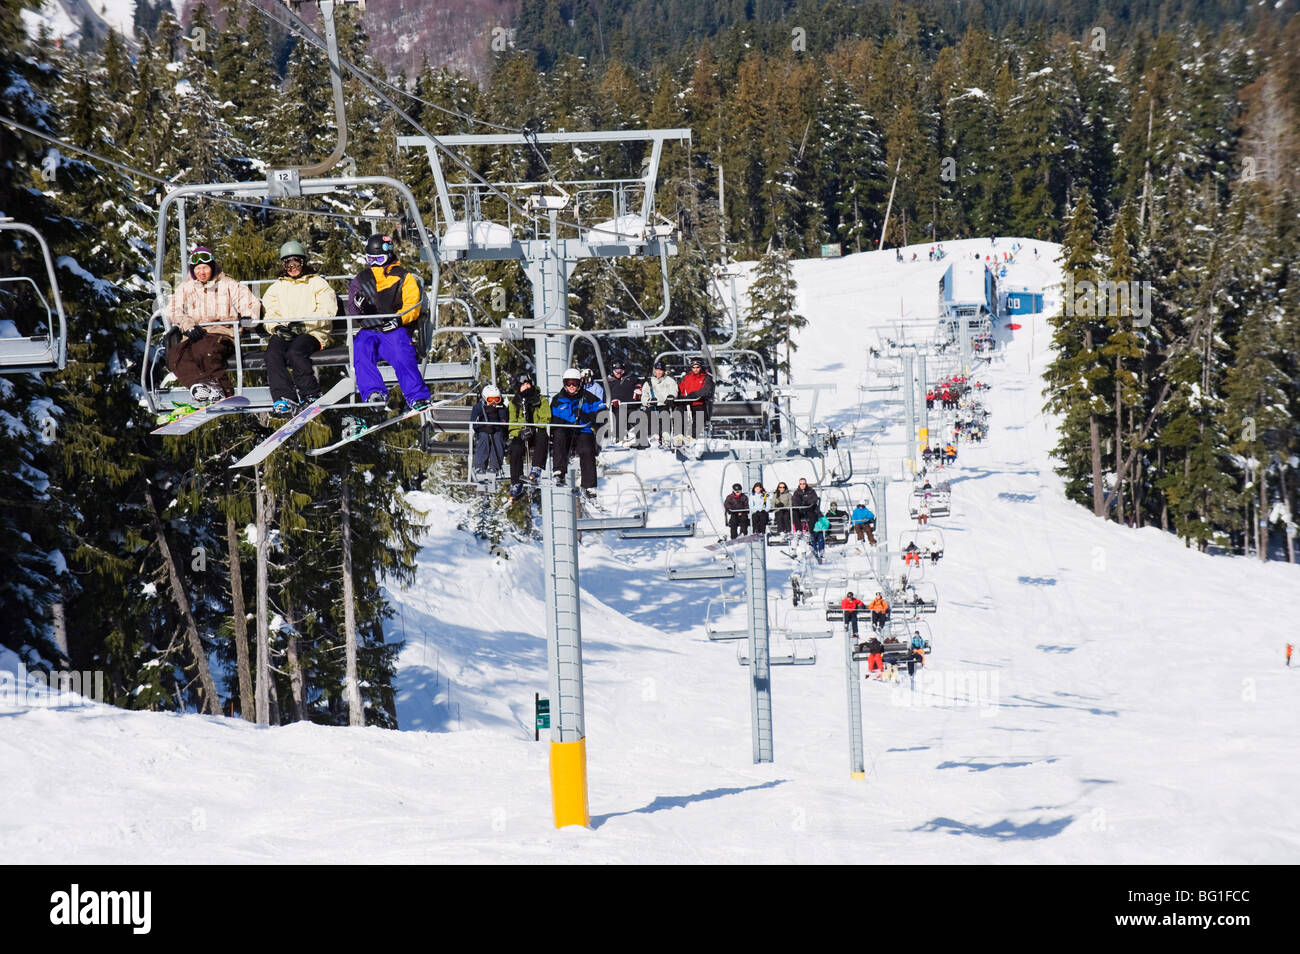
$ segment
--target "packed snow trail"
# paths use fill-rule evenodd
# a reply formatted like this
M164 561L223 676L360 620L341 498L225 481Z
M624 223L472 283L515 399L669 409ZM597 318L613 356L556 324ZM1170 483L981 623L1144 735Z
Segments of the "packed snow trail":
M701 548L710 539L623 542L613 534L584 536L581 570L591 829L552 829L546 743L533 743L533 693L547 688L540 548L507 541L503 558L455 527L465 509L417 494L430 523L415 583L395 592L389 638L404 639L397 682L400 732L298 725L265 730L234 720L79 707L0 709L1 800L0 849L13 861L143 862L337 861L632 862L1293 862L1300 860L1300 829L1290 801L1300 785L1295 670L1283 667L1283 646L1300 605L1297 567L1199 554L1161 531L1120 528L1067 501L1048 454L1056 439L1042 410L1041 373L1050 358L1047 320L1025 317L996 364L976 376L991 383L989 440L958 447L951 516L933 521L946 534L945 558L926 575L939 589L934 648L918 693L863 682L867 781L850 780L842 644L820 640L817 666L773 669L774 764L751 763L748 672L736 664L735 645L705 639L704 609L717 584L666 582L664 567L669 548ZM897 418L897 410L857 391L872 326L933 312L937 279L948 263L897 263L890 252L795 263L800 312L810 318L794 357L796 381L834 381L838 391L821 399L824 416L844 424L864 409L871 419ZM612 454L636 461L647 483L681 483L681 465L666 453ZM720 527L722 464L689 464L691 475ZM1037 287L1054 282L1053 246L1040 244L1040 260L1012 268L1015 278ZM905 526L907 484L889 490L891 543ZM770 548L770 593L788 592L789 558ZM944 243L951 256L989 249L988 240ZM798 462L766 478L795 479ZM893 425L880 442L902 439Z

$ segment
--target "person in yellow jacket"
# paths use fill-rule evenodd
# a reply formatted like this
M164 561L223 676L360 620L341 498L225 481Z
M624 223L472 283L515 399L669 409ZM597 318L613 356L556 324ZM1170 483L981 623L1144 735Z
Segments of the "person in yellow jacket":
M281 276L267 288L263 298L263 327L268 334L266 361L274 412L278 414L294 413L299 405L311 403L320 397L321 388L311 362L311 355L330 345L330 320L338 311L337 297L328 283L309 266L304 246L296 241L288 241L280 247Z

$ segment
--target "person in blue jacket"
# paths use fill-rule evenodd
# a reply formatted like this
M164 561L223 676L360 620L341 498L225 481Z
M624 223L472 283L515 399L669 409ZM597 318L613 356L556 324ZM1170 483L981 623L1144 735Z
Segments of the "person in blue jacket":
M851 524L859 542L864 541L864 536L871 545L877 545L874 535L875 515L867 506L865 502L858 505L851 513Z
M564 372L562 390L551 399L551 421L553 425L578 425L569 427L554 427L552 437L552 458L556 483L561 485L566 478L570 454L575 451L579 458L581 485L584 495L589 499L594 498L597 480L595 460L597 453L596 438L592 427L599 412L605 408L605 404L593 394L582 387L582 372L570 367Z

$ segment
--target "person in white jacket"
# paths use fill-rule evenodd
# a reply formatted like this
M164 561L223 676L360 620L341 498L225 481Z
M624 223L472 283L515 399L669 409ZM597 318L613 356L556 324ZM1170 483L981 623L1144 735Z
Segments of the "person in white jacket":
M659 447L664 446L664 422L666 418L671 422L679 389L676 380L665 373L665 366L661 363L655 363L652 376L645 381L642 387L642 408L646 413L650 422L647 431L647 441L653 436L658 438ZM676 429L670 424L670 432Z
M337 314L338 304L334 289L308 265L305 248L298 241L288 241L280 247L281 276L267 288L263 298L264 317L263 326L268 334L266 362L274 413L280 414L294 413L300 405L311 403L320 397L321 389L311 361L311 355L330 345L330 319Z

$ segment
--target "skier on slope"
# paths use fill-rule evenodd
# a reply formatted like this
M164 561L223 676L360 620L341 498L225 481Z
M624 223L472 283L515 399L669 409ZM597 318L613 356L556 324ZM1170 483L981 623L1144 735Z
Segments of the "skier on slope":
M413 411L429 407L430 392L419 369L419 361L408 329L419 319L423 296L415 275L403 266L396 255L394 242L388 235L369 236L366 245L367 266L350 282L346 306L348 315L359 316L361 329L355 334L353 349L358 392L365 403L388 400L388 391L378 369L378 361L381 357L392 366L408 408Z
M522 372L516 376L516 392L510 400L508 410L509 431L508 454L510 473L510 496L515 499L523 495L523 463L526 456L531 454L530 484L536 486L545 465L550 443L550 435L545 426L550 423L550 404L536 387L530 372Z

